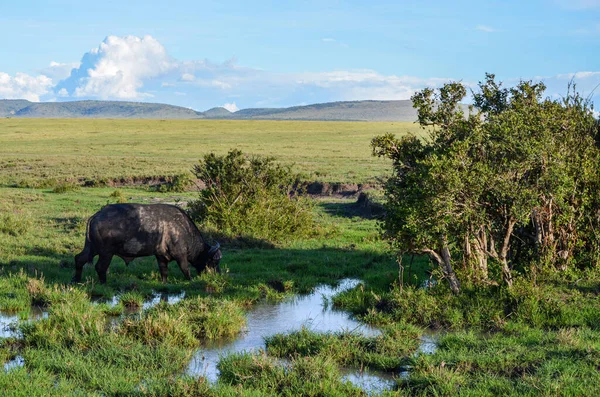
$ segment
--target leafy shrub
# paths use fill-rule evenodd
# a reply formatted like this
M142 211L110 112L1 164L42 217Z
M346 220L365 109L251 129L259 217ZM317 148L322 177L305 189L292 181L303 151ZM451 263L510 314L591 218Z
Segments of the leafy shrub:
M158 191L163 192L183 192L187 190L193 183L191 176L187 173L179 174L168 178L167 182L158 186Z
M114 198L115 198L117 203L123 203L127 202L127 200L122 191L117 189L110 194L109 197Z
M235 149L223 156L218 156L212 153L205 156L193 170L195 176L205 184L206 188L200 191L200 198L190 203L191 214L197 220L219 228L221 232L230 235L250 235L254 237L275 241L280 241L293 235L297 236L311 234L314 229L314 222L311 215L309 202L304 198L292 195L292 186L296 179L289 166L283 166L275 163L272 157L246 156L239 150Z
M52 191L54 193L65 193L79 190L79 185L75 183L71 182L64 182L55 186Z

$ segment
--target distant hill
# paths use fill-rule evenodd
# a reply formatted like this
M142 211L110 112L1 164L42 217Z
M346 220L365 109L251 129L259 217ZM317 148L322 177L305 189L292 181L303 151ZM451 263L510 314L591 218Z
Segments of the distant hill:
M4 99L0 101L0 117L7 117L14 116L16 112L32 104L33 103L26 100L10 100Z
M384 101L376 101L372 100L323 103L285 108L252 108L231 112L221 107L216 107L203 112L198 112L188 108L164 104L140 102L108 101L34 102L23 100L0 100L0 117L33 118L134 118L157 119L225 119L248 120L252 119L267 120L312 120L335 121L416 121L417 114L410 100Z
M138 102L104 101L82 101L60 102L32 102L21 100L1 100L0 105L0 116L7 117L42 118L134 118L179 119L202 118L201 114L191 109L177 106L163 104Z
M244 109L231 114L230 118L243 119L300 120L362 121L415 121L417 118L417 114L410 100L382 101L366 100L364 101L357 101L335 102L316 104L286 108L268 108Z
M232 114L230 111L222 107L214 107L202 113L205 118L230 118Z

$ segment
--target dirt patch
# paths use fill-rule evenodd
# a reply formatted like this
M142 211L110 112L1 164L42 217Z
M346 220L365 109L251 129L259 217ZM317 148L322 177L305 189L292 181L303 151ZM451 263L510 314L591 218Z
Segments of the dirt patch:
M316 181L314 182L306 182L299 185L295 190L305 192L310 195L317 196L344 196L342 197L354 196L363 191L378 188L378 186L374 184L361 184L339 183L333 183Z

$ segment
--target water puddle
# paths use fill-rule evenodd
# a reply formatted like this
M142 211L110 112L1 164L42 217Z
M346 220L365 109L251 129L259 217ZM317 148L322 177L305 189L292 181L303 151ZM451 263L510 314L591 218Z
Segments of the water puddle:
M15 358L9 361L4 364L4 371L7 372L13 369L23 367L25 363L24 358L21 356L16 356Z
M151 298L145 300L142 304L142 309L145 310L149 309L157 305L161 302L165 302L169 304L173 304L178 302L185 298L185 291L181 291L180 293L165 293L153 292ZM121 298L121 294L113 296L110 300L96 299L92 299L92 302L97 304L100 303L104 303L110 307L114 307L119 303ZM134 309L132 310L126 310L126 312L134 312L138 309Z
M420 338L421 342L417 352L414 354L434 354L437 350L438 346L437 342L438 338L438 334L436 333L430 332L425 334Z
M193 376L204 376L211 381L216 381L218 377L216 366L221 356L232 353L245 351L249 352L264 348L264 339L275 334L284 334L299 330L304 327L316 332L337 332L346 330L362 333L366 335L377 335L381 332L374 328L362 324L350 318L346 312L334 310L329 303L331 297L340 292L354 287L359 284L359 280L345 279L337 287L323 286L317 287L313 293L308 295L300 295L278 304L261 303L257 305L248 313L246 328L238 338L232 341L219 341L207 344L197 352L187 369L187 373Z
M362 389L370 395L379 394L394 388L397 383L395 377L392 373L364 369L360 371L348 368L342 370L343 375L341 380L351 382L353 385Z
M167 293L154 293L152 298L148 300L144 301L142 308L144 310L148 309L155 306L161 302L165 302L169 304L173 304L178 302L185 298L185 290L177 294Z
M19 333L17 328L21 318L18 314L8 314L0 311L0 338L19 337ZM40 306L31 306L29 316L27 321L35 321L44 318L48 318L48 312Z
M433 354L437 351L438 347L438 342L439 333L431 331L424 334L420 339L421 342L417 350L414 354L415 357L421 354ZM404 365L399 371L398 376L401 379L408 379L412 370L412 366L408 365Z

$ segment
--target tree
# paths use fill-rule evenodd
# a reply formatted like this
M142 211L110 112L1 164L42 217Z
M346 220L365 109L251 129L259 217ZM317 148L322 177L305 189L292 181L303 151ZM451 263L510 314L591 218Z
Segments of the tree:
M471 283L487 284L500 281L511 287L514 269L526 274L533 266L549 265L564 271L570 264L598 262L598 237L595 232L599 222L598 209L600 156L597 143L598 123L594 118L591 105L570 88L567 97L560 101L542 99L545 86L541 83L523 82L507 90L489 74L473 95L474 104L466 115L461 104L466 96L467 90L461 83L450 83L438 90L425 89L411 98L418 113L418 122L427 131L423 140L411 135L397 138L390 134L373 138L372 145L374 155L388 157L393 161L393 175L386 184L386 217L383 224L384 234L401 252L426 253L440 267L453 292L460 293L460 283L453 263L462 259L461 278ZM490 264L499 270L490 272Z

